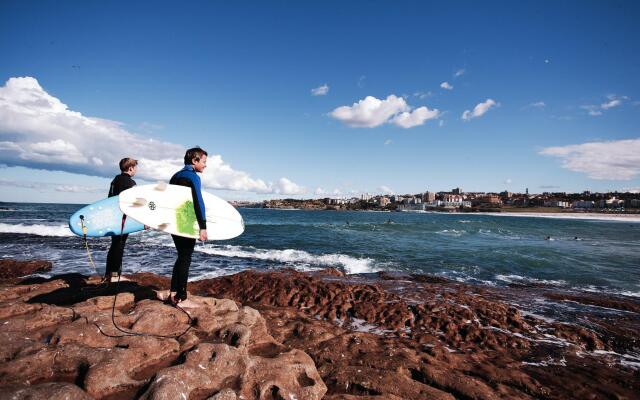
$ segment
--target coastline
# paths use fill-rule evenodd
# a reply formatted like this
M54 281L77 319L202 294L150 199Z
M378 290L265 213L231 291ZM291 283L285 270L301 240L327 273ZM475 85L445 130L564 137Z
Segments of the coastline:
M471 215L485 215L509 217L526 217L541 218L560 219L583 220L614 221L623 222L640 223L640 214L631 214L613 213L609 214L601 213L580 213L558 212L541 213L519 212L498 212L494 213L490 212L481 212L465 213Z
M49 278L4 278L0 283L2 357L0 381L11 393L51 393L54 384L56 390L76 391L76 398L157 398L182 395L197 399L275 398L266 392L329 400L455 398L561 399L599 397L640 398L640 358L637 332L640 328L640 299L562 291L540 284L516 284L502 289L455 282L436 276L388 274L346 275L334 269L305 273L285 269L265 272L249 271L189 283L190 296L208 311L197 315L193 333L179 339L127 337L112 339L100 334L93 323L112 331L111 308L117 293L116 319L130 330L144 332L181 332L184 316L154 298L169 286L169 278L149 273L126 275L132 281L101 287L97 278L74 274ZM206 361L197 354L210 353L214 348L219 359L233 364L231 376L249 380L248 372L239 366L245 358L274 374L263 396L239 383L230 385L212 378L220 373L215 360ZM525 312L516 304L529 297L581 306L572 321ZM185 384L179 387L168 384L181 375ZM304 376L287 374L301 369L303 365ZM612 311L617 312L616 323L610 323ZM144 364L144 372L134 361ZM94 360L87 365L84 357Z
M424 214L436 214L461 216L468 215L480 215L510 217L523 217L542 218L559 219L582 220L589 220L610 221L640 223L640 213L610 213L588 212L566 212L560 211L538 212L514 211L503 210L495 212L471 211L466 212L450 211L412 210L395 211L385 210L333 210L329 209L325 210L313 209L281 208L264 208L264 210L293 211L315 211L322 212L326 211L335 212L358 212L381 213L390 213L394 212Z

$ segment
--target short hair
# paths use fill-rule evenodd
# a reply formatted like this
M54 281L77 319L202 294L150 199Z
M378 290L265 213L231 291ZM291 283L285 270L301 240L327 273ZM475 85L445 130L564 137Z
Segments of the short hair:
M195 159L196 163L198 161L204 156L208 156L208 153L206 151L199 147L195 147L187 150L184 157L184 164L187 165L191 165Z
M137 166L138 162L138 161L132 158L124 158L120 160L119 165L121 172L125 172L129 170L131 168Z

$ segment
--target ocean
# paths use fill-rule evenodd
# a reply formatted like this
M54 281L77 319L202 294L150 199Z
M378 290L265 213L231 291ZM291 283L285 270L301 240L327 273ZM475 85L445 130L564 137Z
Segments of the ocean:
M239 209L246 223L245 233L232 241L197 243L190 274L190 281L235 273L247 269L275 269L288 267L303 271L335 267L351 274L369 274L381 271L432 274L458 281L499 287L516 284L530 284L640 298L640 223L634 222L462 214L427 213L339 212L261 209ZM81 205L57 204L0 203L0 258L45 259L53 262L52 275L72 272L95 274L81 238L72 234L67 227L68 219ZM152 231L130 234L125 251L123 270L124 274L144 271L170 276L176 255L170 235ZM100 275L104 273L105 259L110 243L110 238L89 238L89 246Z

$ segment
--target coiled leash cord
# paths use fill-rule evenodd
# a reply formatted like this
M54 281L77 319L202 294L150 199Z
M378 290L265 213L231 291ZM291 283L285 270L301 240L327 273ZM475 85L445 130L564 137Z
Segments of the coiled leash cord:
M98 275L98 271L96 266L93 260L90 249L89 248L87 238L87 228L84 223L84 216L80 214L79 219L80 217L81 226L83 234L82 238L86 249L88 258L90 263L93 267L96 273Z
M164 335L145 333L134 332L123 329L118 326L115 320L115 309L118 293L115 293L112 308L111 318L113 325L116 329L125 334L121 335L112 335L105 332L102 329L96 322L93 323L102 335L114 338L120 338L130 336L144 336L160 338L178 339L189 331L193 326L194 319L182 308L177 305L174 306L184 313L188 319L188 327L183 332L178 335ZM88 245L87 236L87 228L84 223L84 216L80 214L80 218L83 235L83 239L87 253L88 258L96 273L99 275L97 268L94 262ZM126 219L126 215L123 214L121 225L121 231L120 236L122 236ZM124 252L124 241L121 242L121 252ZM119 273L117 283L120 283L120 279L121 273ZM103 284L107 285L111 282L105 280ZM76 315L75 309L71 308L72 312ZM84 317L88 324L89 323L88 318Z

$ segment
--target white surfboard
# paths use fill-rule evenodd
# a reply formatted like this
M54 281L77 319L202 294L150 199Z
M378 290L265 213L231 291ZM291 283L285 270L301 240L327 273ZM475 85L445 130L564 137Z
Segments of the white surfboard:
M161 182L156 184L136 186L119 193L119 205L122 212L128 216L154 229L184 237L199 238L199 227L196 219L191 188L177 185L172 185ZM205 210L208 240L222 240L234 238L244 232L244 222L238 211L226 201L212 194L202 191Z

